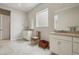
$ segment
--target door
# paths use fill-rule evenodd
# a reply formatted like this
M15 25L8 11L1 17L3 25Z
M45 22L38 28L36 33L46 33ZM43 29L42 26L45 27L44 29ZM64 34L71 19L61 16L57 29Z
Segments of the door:
M2 28L2 40L3 40L7 39L5 40L10 39L10 16L6 15L2 15L1 19L2 17L2 26L1 24Z

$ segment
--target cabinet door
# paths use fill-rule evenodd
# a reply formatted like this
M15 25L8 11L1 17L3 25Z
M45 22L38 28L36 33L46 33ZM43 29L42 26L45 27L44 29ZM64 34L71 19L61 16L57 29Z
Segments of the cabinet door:
M53 35L50 40L50 50L55 53L57 54L64 55L71 55L72 53L72 41L69 41L63 39L65 38L62 39L59 38L59 40L57 36L57 38L55 37L54 39ZM60 37L62 38L62 36ZM72 40L71 38L70 40Z
M73 38L73 53L75 53L79 54L79 38Z
M72 42L68 41L61 40L61 50L60 50L62 55L71 55L72 53Z
M78 46L77 48L78 44L74 42L73 43L73 53L77 53L78 51Z
M50 51L57 54L60 54L60 48L61 44L60 43L61 41L52 37L51 36L50 43Z

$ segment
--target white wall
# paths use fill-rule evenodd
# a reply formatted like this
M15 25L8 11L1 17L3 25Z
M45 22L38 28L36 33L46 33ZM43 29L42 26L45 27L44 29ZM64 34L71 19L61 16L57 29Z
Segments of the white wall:
M24 26L24 22L28 23L24 20L28 20L26 18L27 15L24 13L16 11L12 11L11 14L11 38L13 39L20 35L21 33L21 32L26 24Z
M31 20L34 20L34 34L36 30L37 31L40 31L41 33L41 38L44 39L48 40L48 27L35 27L36 25L35 20L36 22L36 13L42 10L47 8L48 6L48 4L40 4L40 5L30 11L29 10L28 16L29 22L29 26L31 29Z
M49 30L50 32L55 30L54 20L54 16L56 12L60 11L65 10L72 7L78 6L79 4L75 3L54 3L53 5L53 3L49 5L49 21L50 19L49 24ZM62 25L63 25L63 24L62 23Z
M49 36L50 32L54 31L54 12L58 10L59 10L73 6L78 5L76 4L64 4L60 3L62 4L58 3L60 4L56 3L51 3L53 4L50 3L48 4L41 4L36 7L30 11L28 12L29 26L30 28L31 26L31 20L34 20L35 23L36 19L36 13L44 9L48 8L48 27L41 27L43 28L37 27L36 29L35 24L34 22L34 27L35 31L38 31L36 30L41 31L42 40L43 39L49 40Z
M11 21L11 26L10 24L11 28L11 31L10 29L11 35L11 40L15 40L17 36L19 36L24 26L27 26L28 20L27 22L28 18L27 20L27 16L26 12L21 12L23 11L16 10L3 6L0 5L1 8L6 9L11 11L11 16L10 14L11 19L10 17Z

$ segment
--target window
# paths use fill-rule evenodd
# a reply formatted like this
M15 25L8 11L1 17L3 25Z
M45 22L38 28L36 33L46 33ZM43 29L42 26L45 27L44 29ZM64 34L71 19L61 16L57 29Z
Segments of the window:
M48 8L41 11L36 13L36 27L47 27L48 25L48 9Z

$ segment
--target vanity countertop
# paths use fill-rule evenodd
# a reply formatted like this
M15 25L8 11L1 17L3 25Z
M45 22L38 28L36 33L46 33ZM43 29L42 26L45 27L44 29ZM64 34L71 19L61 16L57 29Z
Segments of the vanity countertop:
M68 36L75 37L79 37L79 32L51 32L51 34L56 35Z

